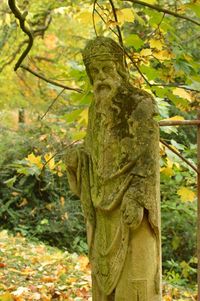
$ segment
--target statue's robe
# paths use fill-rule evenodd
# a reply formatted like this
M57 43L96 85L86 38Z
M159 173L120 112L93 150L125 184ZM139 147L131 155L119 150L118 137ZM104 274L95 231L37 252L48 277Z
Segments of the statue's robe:
M133 87L128 88L121 89L114 99L106 106L92 102L89 112L89 123L84 144L76 149L76 164L68 168L68 178L71 189L80 197L87 222L87 229L89 249L89 255L92 267L93 287L93 301L104 301L108 300L123 301L160 301L160 243L159 188L159 159L158 155L159 147L159 136L158 126L153 117L155 113L155 102L149 94Z

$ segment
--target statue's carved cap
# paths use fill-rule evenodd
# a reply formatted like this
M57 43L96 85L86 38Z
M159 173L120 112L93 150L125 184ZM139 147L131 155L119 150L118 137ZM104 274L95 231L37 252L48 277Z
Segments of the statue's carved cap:
M101 36L89 41L86 46L82 53L84 63L86 67L94 60L98 59L101 60L108 60L117 61L123 66L125 66L124 61L124 50L113 40L110 38Z

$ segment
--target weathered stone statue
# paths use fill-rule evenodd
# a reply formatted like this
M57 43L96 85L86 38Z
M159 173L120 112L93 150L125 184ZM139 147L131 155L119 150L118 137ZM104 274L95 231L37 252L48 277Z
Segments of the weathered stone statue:
M156 108L153 98L147 93L130 85L128 79L128 74L124 62L124 53L120 46L110 38L99 37L88 43L83 52L83 58L86 70L94 89L94 98L89 111L89 121L86 138L83 145L78 145L70 150L67 156L68 180L72 191L80 197L87 224L87 230L90 262L92 267L93 301L161 301L160 282L160 235L158 147L159 143L158 125L153 118L156 113Z

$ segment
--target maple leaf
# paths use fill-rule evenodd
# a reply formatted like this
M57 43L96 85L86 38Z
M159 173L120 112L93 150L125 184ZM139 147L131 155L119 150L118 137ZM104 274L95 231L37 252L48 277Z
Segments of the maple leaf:
M41 160L41 156L36 156L32 153L28 155L27 158L25 158L31 166L32 164L36 165L39 169L42 169L43 168L43 164Z
M177 194L182 198L180 199L184 202L193 202L196 196L196 195L192 190L185 187L181 187L177 192Z

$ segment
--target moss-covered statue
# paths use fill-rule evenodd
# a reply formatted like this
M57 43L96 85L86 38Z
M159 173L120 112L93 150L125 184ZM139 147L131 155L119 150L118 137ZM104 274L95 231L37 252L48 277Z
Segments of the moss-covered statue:
M94 98L89 109L89 120L86 138L83 144L70 149L67 158L68 177L71 190L80 197L87 224L87 230L89 249L89 254L92 270L92 291L93 301L161 301L160 282L160 242L159 185L158 149L159 141L158 126L153 118L156 113L156 106L151 96L147 93L130 85L124 62L124 53L120 46L110 38L99 37L88 42L83 52L83 58L86 70L94 89Z

